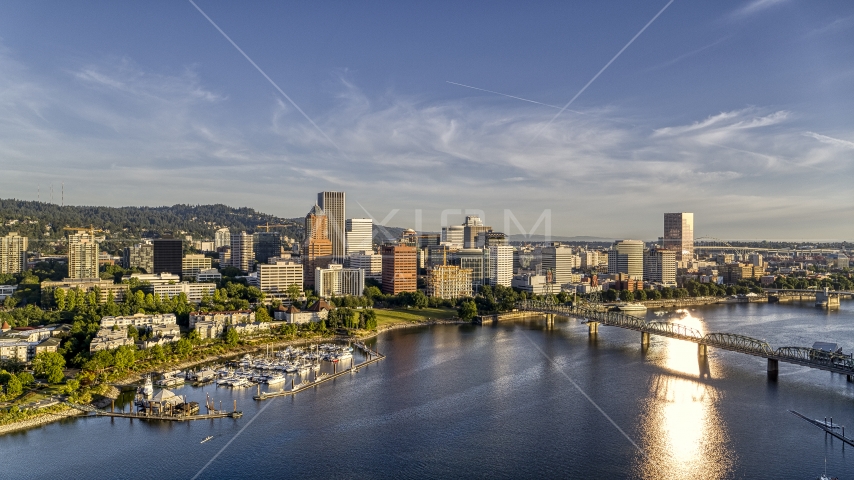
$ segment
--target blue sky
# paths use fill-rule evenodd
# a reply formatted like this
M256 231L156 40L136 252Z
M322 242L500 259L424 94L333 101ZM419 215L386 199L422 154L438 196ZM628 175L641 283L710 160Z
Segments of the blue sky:
M854 167L854 3L787 0L672 2L617 58L613 57L669 2L244 2L199 0L195 3L292 99L293 105L260 74L190 2L3 2L0 13L0 197L34 199L40 184L43 200L64 181L67 204L154 205L220 202L286 216L304 216L320 190L346 190L349 216L372 216L391 225L438 229L443 210L482 210L487 224L504 230L508 211L527 232L547 209L554 235L589 235L653 239L661 235L663 211L693 211L697 236L742 239L854 239ZM613 58L612 62L559 116L554 116ZM508 233L521 233L512 221Z

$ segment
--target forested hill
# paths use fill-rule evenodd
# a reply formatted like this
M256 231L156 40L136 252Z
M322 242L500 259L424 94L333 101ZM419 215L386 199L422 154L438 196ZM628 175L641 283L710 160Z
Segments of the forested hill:
M276 229L287 236L302 238L303 223L259 212L247 207L235 208L220 204L212 205L178 205L159 207L131 207L61 206L50 203L9 199L0 199L0 236L14 230L32 239L61 239L66 234L62 229L67 226L76 227L92 226L108 232L107 237L117 239L121 237L131 239L171 232L176 235L192 235L194 239L212 239L217 228L227 227L233 231L255 232L259 224L287 224L287 228Z

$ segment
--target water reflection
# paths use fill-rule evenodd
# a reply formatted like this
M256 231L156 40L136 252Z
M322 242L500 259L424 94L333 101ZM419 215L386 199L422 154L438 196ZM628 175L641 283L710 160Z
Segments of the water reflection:
M649 456L641 469L645 478L722 478L731 474L734 464L734 455L729 446L726 432L720 420L717 405L720 395L716 388L689 377L708 378L713 374L712 367L706 357L698 357L697 344L673 339L663 339L653 347L660 358L661 366L677 374L659 374L652 378L642 422L644 447ZM704 321L687 310L680 310L671 315L671 320L705 333Z

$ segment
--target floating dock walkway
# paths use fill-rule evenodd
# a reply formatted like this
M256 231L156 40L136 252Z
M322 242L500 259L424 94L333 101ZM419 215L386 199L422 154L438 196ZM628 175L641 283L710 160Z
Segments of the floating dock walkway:
M811 419L793 410L789 410L790 413L818 427L827 433L835 437L852 446L854 446L854 438L845 437L844 426L833 424L832 419L830 423L820 421ZM841 432L837 432L836 430L841 430Z
M202 420L224 418L238 418L242 417L242 411L226 412L220 412L204 414L190 415L150 415L134 413L128 413L108 412L103 411L94 413L97 416L102 416L116 418L126 418L146 420L181 421Z
M363 367L379 361L385 358L385 356L369 348L360 342L354 345L361 350L368 356L367 360L357 365L354 365L349 368L333 374L317 378L313 381L303 383L295 388L288 390L283 389L279 391L267 392L261 392L259 387L259 393L252 397L256 400L264 400L277 397L293 395L344 375L354 373Z

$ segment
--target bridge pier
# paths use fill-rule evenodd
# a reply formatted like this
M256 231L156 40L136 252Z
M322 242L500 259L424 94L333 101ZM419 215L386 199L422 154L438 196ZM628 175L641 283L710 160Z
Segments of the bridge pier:
M647 332L641 332L641 346L644 347L648 347L650 342L650 334Z
M769 379L776 380L778 375L779 369L779 365L778 367L779 362L777 359L773 359L769 358L767 361L767 374Z
M846 376L847 382L854 382L854 375L848 375Z
M698 356L705 357L707 354L707 345L703 344L698 344Z
M589 336L594 336L598 334L598 328L599 322L589 322L587 323L588 327L588 330Z

